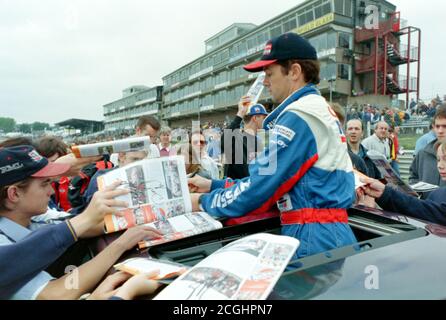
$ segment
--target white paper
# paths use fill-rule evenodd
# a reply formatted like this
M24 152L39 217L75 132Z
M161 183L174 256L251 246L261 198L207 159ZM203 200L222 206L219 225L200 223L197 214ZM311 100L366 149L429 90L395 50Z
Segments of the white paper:
M74 153L77 157L87 157L98 156L106 154L110 155L114 153L125 152L129 152L145 150L149 150L151 143L150 138L146 136L141 137L136 137L119 140L77 146L74 146L72 149ZM78 150L78 152L75 151Z
M143 241L139 243L139 248L141 249L172 241L207 232L223 228L222 224L204 212L195 212L193 213L187 213L183 215L173 217L166 220L162 220L147 224L147 226L154 228L162 232L164 236L158 239Z
M440 187L439 186L430 184L422 181L419 182L411 186L412 189L417 192L428 192L436 190Z
M262 233L246 237L229 244L211 255L192 268L176 280L155 297L156 300L263 300L267 298L289 262L299 245L299 240L286 236L281 236Z
M160 279L164 279L170 275L175 274L182 273L187 270L187 267L183 265L174 263L167 261L157 260L149 258L132 258L114 266L116 269L125 271L134 274L148 273L159 269L159 274L156 278Z
M251 105L256 105L261 95L264 88L263 81L264 83L265 76L265 72L261 72L258 76L256 80L250 88L247 93L246 96L250 97Z

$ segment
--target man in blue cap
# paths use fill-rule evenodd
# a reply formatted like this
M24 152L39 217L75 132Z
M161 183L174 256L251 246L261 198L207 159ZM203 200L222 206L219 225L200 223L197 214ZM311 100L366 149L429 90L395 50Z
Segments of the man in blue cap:
M268 114L264 106L260 104L249 106L244 103L246 96L240 100L238 113L228 128L225 130L221 139L221 149L224 156L224 176L233 179L242 179L249 176L249 163L255 159L258 154L262 152L264 148L262 140L257 135L258 131L263 128L263 122ZM244 128L240 130L242 121L244 122Z
M294 257L296 259L355 243L356 239L348 223L347 209L351 206L354 200L354 178L351 162L348 155L346 138L336 115L315 86L321 81L319 76L320 68L315 48L305 39L294 33L286 33L267 42L261 60L243 67L250 72L264 71L266 75L264 83L275 103L279 104L264 121L264 129L270 129L268 149L249 167L250 177L236 181L212 181L196 178L189 181L193 191L209 194L191 194L193 208L205 211L216 217L238 217L250 214L260 214L272 209L276 204L281 213L282 234L300 239L300 245Z

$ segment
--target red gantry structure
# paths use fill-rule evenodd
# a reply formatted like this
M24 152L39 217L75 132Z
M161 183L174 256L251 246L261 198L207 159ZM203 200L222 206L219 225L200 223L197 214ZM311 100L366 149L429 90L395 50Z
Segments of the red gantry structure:
M420 94L420 72L421 68L420 64L421 50L421 29L414 27L401 27L400 12L396 12L391 15L390 19L380 22L378 28L372 29L361 28L355 30L355 39L356 45L360 47L363 54L356 63L356 74L373 74L373 79L374 86L373 91L375 95L395 95L406 94L406 108L408 108L409 100L409 94L416 92L418 102ZM399 70L403 67L407 68L406 75L400 74ZM413 63L417 63L418 67L410 69Z

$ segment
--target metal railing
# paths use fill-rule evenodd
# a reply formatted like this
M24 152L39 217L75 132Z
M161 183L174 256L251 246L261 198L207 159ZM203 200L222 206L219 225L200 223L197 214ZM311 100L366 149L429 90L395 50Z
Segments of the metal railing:
M409 178L409 169L413 161L414 157L414 150L405 150L404 155L400 155L399 158L400 173L401 177L404 181L408 182Z

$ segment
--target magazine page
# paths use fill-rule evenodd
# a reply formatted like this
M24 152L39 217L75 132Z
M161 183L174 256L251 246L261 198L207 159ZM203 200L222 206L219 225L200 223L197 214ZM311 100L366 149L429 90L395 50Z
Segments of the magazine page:
M110 155L114 153L124 152L128 152L146 150L150 149L151 142L149 137L145 136L141 137L135 137L124 139L85 145L75 146L71 148L74 155L78 158L97 156L106 154Z
M413 185L410 185L410 186L414 191L419 192L430 192L438 189L439 187L440 186L430 184L422 181L419 182Z
M122 208L121 212L124 216L109 215L105 217L106 230L110 233L159 220L163 220L192 211L186 175L184 160L183 156L174 156L154 159L147 159L139 161L127 166L113 170L106 174L98 178L98 187L100 191L118 179L123 182L119 188L129 189L131 193L115 198L129 203L129 208Z
M155 279L166 279L178 276L182 274L187 271L188 267L184 265L168 261L153 259L148 257L144 258L141 257L129 259L121 263L115 265L114 268L117 270L124 271L130 274L134 275L151 272L155 270L159 270L159 273Z
M390 164L383 155L375 151L371 150L367 154L373 162L389 185L394 187L407 194L418 197L418 194L406 183L401 179L393 169Z
M355 190L356 190L366 185L365 183L361 182L361 178L366 179L370 179L369 177L358 171L354 169L353 171L355 180Z
M265 300L280 277L299 245L299 240L290 237L262 233L249 236L229 244L211 255L205 259L178 278L154 298L158 300Z
M246 96L250 97L250 101L251 105L256 105L263 91L264 87L263 83L265 78L265 72L260 72L255 81L250 88L247 93Z
M156 221L146 225L161 231L164 235L162 238L143 241L138 244L140 249L142 249L161 244L203 233L223 228L223 225L205 212L195 212L193 213L189 213L173 217L166 220L162 220Z

